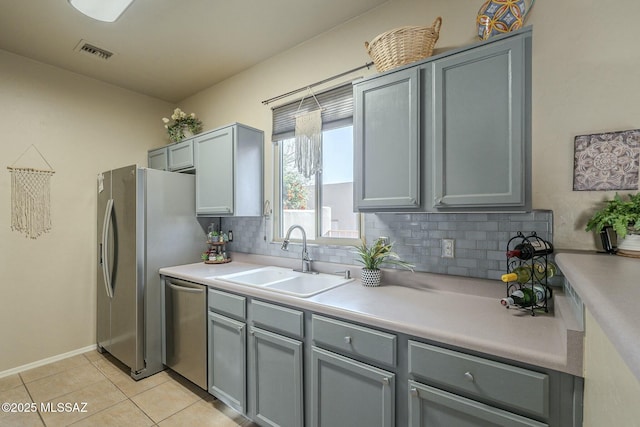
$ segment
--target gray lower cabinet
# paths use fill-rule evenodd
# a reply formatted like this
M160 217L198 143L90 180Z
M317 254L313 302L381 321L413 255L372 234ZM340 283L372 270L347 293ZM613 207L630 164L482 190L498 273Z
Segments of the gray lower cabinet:
M239 412L245 414L247 406L247 389L246 366L247 354L246 335L247 327L243 319L245 315L245 297L210 289L208 301L209 308L208 319L208 392ZM234 316L234 319L228 316Z
M168 170L168 160L167 147L160 148L148 151L148 167L152 169Z
M196 174L196 214L200 216L261 216L263 207L263 152L264 136L262 131L239 124L233 124L197 136L193 139Z
M262 426L309 427L391 427L396 426L424 427L529 426L581 427L582 380L569 374L517 363L422 341L418 338L290 307L283 306L216 289L208 289L208 391L223 402Z
M304 315L302 311L269 303L261 300L251 300L249 307L250 317L252 325L249 342L249 374L250 416L256 423L266 426L295 427L304 426L304 346L302 341L304 337Z
M304 425L303 374L303 343L293 339L258 328L253 327L250 333L250 360L251 365L250 386L253 409L252 418L258 424L268 426L299 427Z
M515 427L543 427L548 425L509 412L432 387L413 381L409 381L409 427L447 427L451 426L462 427L494 426Z
M395 425L395 374L355 360L315 347L312 350L312 396L311 407L313 427L357 426L368 427L390 427Z
M534 426L539 427L548 425L533 418L544 421L548 420L550 415L550 378L548 374L518 367L410 340L408 344L409 379L410 423L411 427L424 426Z

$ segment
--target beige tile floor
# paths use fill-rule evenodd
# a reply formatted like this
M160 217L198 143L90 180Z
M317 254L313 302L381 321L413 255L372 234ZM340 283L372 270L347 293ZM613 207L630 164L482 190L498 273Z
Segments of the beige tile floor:
M0 411L0 427L43 426L158 426L162 427L183 426L248 427L254 425L201 389L171 371L164 371L139 381L133 380L124 366L108 354L99 354L96 350L0 379L0 403L15 403L13 409L21 412ZM34 412L26 412L34 407L38 410Z

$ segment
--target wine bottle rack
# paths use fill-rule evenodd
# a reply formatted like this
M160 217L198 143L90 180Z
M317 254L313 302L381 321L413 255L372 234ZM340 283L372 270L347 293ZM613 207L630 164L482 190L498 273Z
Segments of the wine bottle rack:
M531 276L528 282L524 283L514 282L507 282L507 298L515 291L528 287L535 296L535 286L540 286L544 288L545 292L544 298L540 301L535 302L529 306L514 305L523 310L529 311L532 316L536 316L536 311L544 310L545 314L549 312L549 303L552 296L552 291L548 284L548 268L549 266L548 255L544 255L534 256L529 259L521 259L517 257L509 257L509 253L515 249L517 245L526 244L539 247L549 243L538 237L534 231L525 236L520 230L516 236L512 237L507 244L507 273L513 272L515 268L523 266L531 269ZM544 269L544 275L537 276L534 272L534 268L537 264Z

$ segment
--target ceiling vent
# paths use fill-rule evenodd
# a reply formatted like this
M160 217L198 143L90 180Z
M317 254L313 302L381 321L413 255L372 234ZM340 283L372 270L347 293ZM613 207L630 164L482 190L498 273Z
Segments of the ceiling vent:
M80 41L74 50L81 53L106 61L110 59L114 54L114 53L96 46L81 39Z

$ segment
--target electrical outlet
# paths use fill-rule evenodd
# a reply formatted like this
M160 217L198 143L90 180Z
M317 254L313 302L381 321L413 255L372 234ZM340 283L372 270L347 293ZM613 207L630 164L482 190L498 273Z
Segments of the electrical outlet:
M444 258L454 258L454 254L455 240L453 239L442 239L442 255L440 255Z
M384 245L388 245L390 242L390 241L389 237L381 236L378 238L382 240L382 244Z

